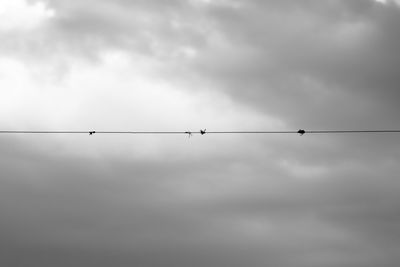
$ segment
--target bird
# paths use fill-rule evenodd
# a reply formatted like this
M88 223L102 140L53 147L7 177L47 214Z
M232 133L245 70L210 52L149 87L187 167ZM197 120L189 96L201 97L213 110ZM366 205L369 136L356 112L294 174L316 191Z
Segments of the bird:
M93 131L89 131L89 135L92 135L97 132Z
M200 130L200 134L202 135L206 134L206 129L202 130Z
M305 134L307 132L305 130L301 129L299 129L297 133L301 134L299 135L301 136Z

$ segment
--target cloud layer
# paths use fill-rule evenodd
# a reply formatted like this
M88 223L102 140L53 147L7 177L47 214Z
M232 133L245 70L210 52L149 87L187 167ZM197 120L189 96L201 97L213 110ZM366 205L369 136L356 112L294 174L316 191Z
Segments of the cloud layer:
M58 136L0 135L0 264L7 266L255 266L397 266L400 260L397 252L400 246L398 180L400 154L397 135L305 135L301 137L292 135L250 136L143 136ZM400 31L400 9L394 1L279 1L191 0L161 1L157 0L77 1L20 1L11 4L0 0L0 13L9 23L0 25L0 121L2 129L53 130L197 130L204 127L210 130L385 129L399 126L398 92Z

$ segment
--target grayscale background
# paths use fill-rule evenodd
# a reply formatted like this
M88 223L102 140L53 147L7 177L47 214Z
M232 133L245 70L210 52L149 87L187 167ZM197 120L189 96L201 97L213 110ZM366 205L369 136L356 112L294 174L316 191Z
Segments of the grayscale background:
M167 267L397 267L400 263L400 134L387 134L265 135L149 135L44 135L0 134L0 265L8 267L104 267L108 266ZM400 2L393 0L122 0L0 0L0 130L192 131L283 130L375 130L400 128Z

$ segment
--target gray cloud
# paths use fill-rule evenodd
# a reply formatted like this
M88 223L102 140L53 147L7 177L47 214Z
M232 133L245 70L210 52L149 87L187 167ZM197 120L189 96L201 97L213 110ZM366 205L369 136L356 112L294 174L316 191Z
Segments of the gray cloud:
M279 157L291 159L283 153L273 152L277 160L262 158L258 159L248 151L223 161L219 156L193 161L190 157L186 160L137 161L108 158L97 160L45 155L27 149L27 145L12 139L7 142L2 141L2 159L1 200L2 264L10 266L48 266L52 265L105 266L109 264L153 266L184 266L190 264L194 266L262 266L268 263L278 266L307 266L311 264L327 266L373 266L384 263L389 266L395 266L399 260L396 252L399 243L398 228L398 191L400 184L396 181L397 164L391 161L370 163L368 170L363 169L365 163L344 163L358 157L348 156L338 163L326 158L330 170L313 178L290 172L291 164L286 167L277 163ZM300 166L313 163L307 158Z
M246 3L238 3L238 8L228 5L201 4L195 1L133 1L116 1L108 3L75 2L68 4L53 0L50 4L58 13L56 20L49 28L48 43L95 57L97 51L107 48L119 48L156 57L168 64L164 74L167 79L181 79L182 71L188 78L195 73L201 83L210 82L218 90L222 90L234 96L236 100L254 104L266 112L283 117L291 123L299 123L317 127L352 127L355 121L362 127L387 127L375 121L385 121L391 124L398 123L397 116L398 110L396 106L399 62L396 50L398 46L398 7L393 4L384 6L372 1L329 1L322 3L311 1L254 1ZM198 55L189 61L178 52L185 47L192 47ZM320 116L314 116L317 109Z
M308 2L296 3L271 4L267 1L261 9L255 3L244 10L217 13L218 23L230 49L215 50L211 48L210 57L206 57L200 67L221 82L221 86L238 97L258 106L270 113L281 114L294 123L298 121L318 125L328 125L332 127L351 126L356 120L360 125L383 120L396 123L397 106L390 100L398 98L396 87L398 74L396 65L399 61L394 49L398 46L397 29L394 25L398 25L398 8L393 6L386 7L366 1L336 1L317 4ZM238 47L242 48L243 53L238 53ZM314 116L317 110L320 116Z
M247 101L251 105L255 103L265 111L291 120L318 126L331 122L332 127L344 124L348 127L355 119L364 124L384 118L396 124L396 112L398 61L396 50L398 46L398 8L393 4L384 6L372 1L329 1L322 3L311 1L285 1L275 2L271 1L240 3L238 8L227 5L202 4L197 1L117 1L100 3L89 1L72 2L50 1L48 6L56 11L56 16L45 29L32 36L16 37L6 36L3 46L18 47L30 54L35 46L38 53L48 56L63 54L67 56L76 53L94 58L104 49L122 49L133 52L157 57L168 64L165 74L170 79L180 79L182 71L188 78L193 71L200 81L213 83L217 89L224 90L240 101ZM178 52L186 47L190 47L197 51L197 57L189 61ZM313 116L315 109L327 116Z
M399 154L398 135L318 135L301 136L214 137L210 136L176 139L116 139L95 136L89 140L40 138L1 136L0 143L0 264L7 266L201 266L397 266L400 259L397 252L400 245L399 226ZM399 7L393 3L384 5L371 1L200 1L54 1L46 1L48 7L55 10L57 16L28 33L17 30L0 34L2 55L17 58L31 68L59 66L56 72L63 74L59 85L68 82L68 70L79 60L89 60L87 67L103 65L101 54L109 50L128 52L134 60L138 54L154 66L154 78L167 81L189 94L217 91L229 98L237 109L245 107L258 114L279 119L288 127L311 129L335 129L398 128L398 89ZM96 117L106 124L126 118L114 110L109 97L125 91L105 91L102 99L95 98L78 113L89 122ZM217 119L221 121L231 113L222 111ZM165 119L163 110L157 112L161 123ZM155 115L141 114L143 122ZM206 102L211 106L203 107L207 112L216 103ZM171 123L171 127L187 127ZM132 85L129 90L140 92ZM269 124L259 123L260 129ZM138 122L136 116L130 126Z

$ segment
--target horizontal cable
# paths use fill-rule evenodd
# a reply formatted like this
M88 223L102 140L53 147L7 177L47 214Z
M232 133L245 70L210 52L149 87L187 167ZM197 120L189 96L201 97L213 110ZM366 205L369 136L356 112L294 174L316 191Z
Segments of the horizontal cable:
M125 134L150 135L159 134L163 135L183 134L190 135L199 134L203 135L208 134L298 134L302 135L307 134L345 134L378 133L400 133L400 130L303 130L302 129L295 131L208 131L204 130L196 131L41 131L19 130L0 130L0 134L87 134L91 135L98 134Z
M316 134L335 133L400 133L400 130L333 130L323 131L313 130L311 131L306 131L306 133Z

